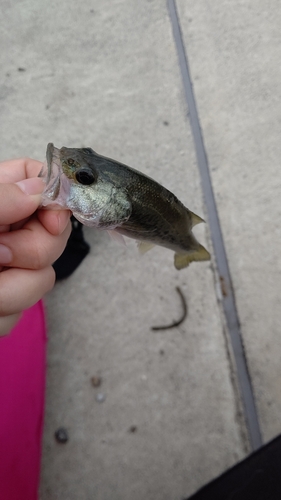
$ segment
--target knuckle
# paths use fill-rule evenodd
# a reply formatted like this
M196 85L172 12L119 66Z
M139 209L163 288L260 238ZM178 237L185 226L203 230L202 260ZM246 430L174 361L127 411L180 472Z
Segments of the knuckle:
M34 245L32 249L32 254L29 255L29 265L31 269L37 270L45 268L52 265L62 253L65 247L65 243L59 238L52 239L45 241L37 241Z
M42 242L38 241L37 241L33 248L32 255L31 263L32 269L36 269L35 270L44 268L50 264L50 251L47 245Z

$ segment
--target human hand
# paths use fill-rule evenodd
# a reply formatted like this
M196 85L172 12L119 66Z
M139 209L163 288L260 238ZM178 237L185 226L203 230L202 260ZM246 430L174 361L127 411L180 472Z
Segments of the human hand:
M0 162L0 335L7 334L19 318L21 311L33 305L48 291L52 288L55 282L55 274L51 264L62 254L71 231L70 214L69 210L50 210L38 209L45 184L38 176L43 163L29 159L19 159Z

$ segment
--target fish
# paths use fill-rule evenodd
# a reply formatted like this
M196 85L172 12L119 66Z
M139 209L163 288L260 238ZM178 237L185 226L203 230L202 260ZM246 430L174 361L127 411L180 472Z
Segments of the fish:
M46 160L39 175L46 181L46 187L42 195L42 207L55 204L71 210L76 219L87 226L98 228L137 240L140 253L144 253L156 244L174 251L174 265L177 270L185 268L193 261L206 261L210 259L210 253L197 240L192 232L194 226L205 221L183 205L173 193L148 176L118 161L101 155L90 148L71 148L63 147L59 150L50 142L47 147Z

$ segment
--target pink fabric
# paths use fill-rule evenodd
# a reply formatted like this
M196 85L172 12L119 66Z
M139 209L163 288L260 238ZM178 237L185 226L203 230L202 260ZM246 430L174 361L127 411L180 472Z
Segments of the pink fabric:
M32 307L24 312L21 319L8 336L0 338L0 500L36 500L38 495L40 468L41 447L43 424L45 385L45 369L46 333L43 303L40 301Z

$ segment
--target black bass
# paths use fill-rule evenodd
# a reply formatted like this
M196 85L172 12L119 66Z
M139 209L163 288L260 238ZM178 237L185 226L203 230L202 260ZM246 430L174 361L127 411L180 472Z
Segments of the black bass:
M176 269L181 269L188 266L191 261L204 261L210 259L210 254L196 239L192 233L192 229L195 225L205 221L189 210L178 200L176 196L152 179L134 169L114 160L100 155L90 148L84 148L80 149L63 147L59 149L55 148L53 144L47 144L47 161L39 175L46 179L46 188L43 193L42 200L42 206L53 204L58 204L71 210L74 216L85 225L116 232L139 241L139 248L142 253L155 245L159 245L175 251L174 262Z

